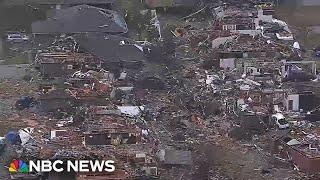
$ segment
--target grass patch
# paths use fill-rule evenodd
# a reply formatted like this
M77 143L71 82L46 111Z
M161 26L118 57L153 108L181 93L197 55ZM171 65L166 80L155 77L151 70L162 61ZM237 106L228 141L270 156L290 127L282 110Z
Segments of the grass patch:
M4 58L6 59L2 62L1 61L1 65L7 65L22 64L28 64L28 59L27 55L19 55L12 57L8 58Z

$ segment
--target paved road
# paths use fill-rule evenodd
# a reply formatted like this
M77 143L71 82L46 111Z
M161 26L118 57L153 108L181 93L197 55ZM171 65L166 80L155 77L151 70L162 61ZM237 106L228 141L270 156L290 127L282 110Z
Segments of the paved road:
M29 65L27 64L21 64L19 65L0 65L0 79L21 79L22 77L26 75L25 68Z

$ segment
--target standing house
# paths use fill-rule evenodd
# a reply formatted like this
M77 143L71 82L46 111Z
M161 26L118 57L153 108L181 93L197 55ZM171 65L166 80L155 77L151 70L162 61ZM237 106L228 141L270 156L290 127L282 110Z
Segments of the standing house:
M305 112L309 111L313 109L317 106L317 100L316 95L312 92L301 92L303 93L287 94L287 95L284 100L284 105L287 111L301 111Z
M54 10L52 14L48 19L43 21L39 21L32 23L32 32L34 36L41 35L49 35L72 34L93 33L97 33L120 34L127 33L128 29L125 20L117 12L96 7L87 5L79 5L64 9L58 9Z

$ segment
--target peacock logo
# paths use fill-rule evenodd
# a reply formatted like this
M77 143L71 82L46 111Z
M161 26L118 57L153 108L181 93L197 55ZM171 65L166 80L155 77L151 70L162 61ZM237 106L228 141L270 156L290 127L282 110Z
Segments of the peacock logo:
M9 168L9 172L12 173L28 173L29 171L28 165L23 161L21 160L13 160L10 164Z

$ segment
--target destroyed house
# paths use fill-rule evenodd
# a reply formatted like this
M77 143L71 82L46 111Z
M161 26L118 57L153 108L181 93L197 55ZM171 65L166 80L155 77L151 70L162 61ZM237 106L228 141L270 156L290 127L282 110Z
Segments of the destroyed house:
M84 135L83 140L83 144L86 146L103 146L108 145L131 144L135 144L140 141L141 131L139 128L134 125L128 124L123 120L121 120L116 117L109 116L105 116L100 118L100 123L90 122L86 125L88 126L88 131L83 134Z
M228 17L216 22L214 25L214 29L217 30L231 31L234 30L255 30L255 28L254 19L249 17L250 18L240 18Z
M219 7L214 9L214 12L218 20L214 22L213 27L216 30L220 30L232 32L242 34L246 34L255 36L261 33L261 31L256 28L258 25L256 18L257 20L257 14L258 14L256 10L246 9L246 10L230 6L232 7Z
M223 59L230 58L251 58L268 57L274 57L275 54L273 50L273 52L268 50L268 49L248 48L249 49L241 49L223 50L216 53L218 53L218 57Z
M86 83L81 86L75 87L75 86L68 88L69 93L74 97L79 100L86 98L94 97L98 97L102 98L105 97L105 98L109 97L109 95L111 91L110 87L112 86L108 83L97 80L93 81L94 80L87 80Z
M50 139L59 138L69 137L70 136L68 132L68 130L51 130L50 135Z
M101 146L110 145L129 144L135 144L137 143L139 139L139 135L136 131L132 131L126 130L122 131L114 129L111 129L108 131L101 132L95 131L84 133L84 135L83 144L86 146Z
M269 119L267 115L259 110L256 110L256 112L248 112L250 113L244 112L240 113L241 121L241 127L245 128L248 133L245 134L243 138L248 137L253 134L261 134L265 132L268 126L267 124Z
M111 107L105 106L95 106L97 105L93 106L90 107L92 114L97 115L95 116L102 115L119 115L119 116L121 115L121 111L118 109L112 109Z
M56 130L51 130L50 133L50 143L62 147L66 147L71 146L76 147L81 146L82 138L81 134L72 129L67 129L68 128L64 129ZM61 120L60 118L60 121L55 125L59 127L59 126L62 127L68 124L68 120L71 124L70 119ZM72 121L73 123L73 120Z
M68 34L91 33L101 33L120 34L125 33L128 31L126 23L124 19L117 12L96 7L87 5L78 5L70 8L54 10L53 15L44 21L40 21L32 23L32 33L35 35L51 35Z
M106 95L103 95L94 93L90 95L84 94L82 94L75 96L77 100L76 102L80 105L83 106L90 106L94 105L105 106L110 104L110 101L106 99L110 96Z
M162 149L158 154L158 156L160 160L164 165L171 166L185 166L192 165L193 163L191 151L187 151L171 149Z
M255 106L260 107L268 103L272 103L272 96L274 92L273 90L272 93L266 93L265 91L255 90L250 90L249 92L247 91L242 91L240 92L240 96L239 100L244 101L249 101L247 102L251 105L249 106ZM250 98L250 101L247 100Z
M219 6L215 8L214 7L214 12L216 16L220 19L227 18L251 18L255 16L256 12L255 10L249 9L245 9L242 7L241 7L230 5L225 4L224 6Z
M94 70L82 71L78 71L73 74L71 78L68 79L68 84L69 82L71 86L75 88L82 88L87 85L90 84L97 83L101 83L112 84L114 81L114 74L109 71L102 69L97 69L97 68Z
M163 8L170 7L186 7L193 8L197 4L197 0L145 0L145 3L148 7L153 8Z
M292 133L288 134L279 138L275 142L275 152L279 154L281 158L288 159L293 162L296 167L301 171L311 173L315 173L320 171L320 166L319 141L318 136L319 138L319 128L314 128L310 130L310 128L304 128Z
M251 36L246 34L242 34L233 40L226 43L221 47L217 53L218 53L218 57L221 59L230 58L265 58L267 57L274 58L277 52L279 52L279 47L276 45L267 43L267 40L263 38L257 38L259 37L254 38Z
M76 173L76 175L75 180L119 180L130 179L132 178L125 170L118 167L117 167L115 171L111 173L109 172L100 172L102 173L96 172L88 172Z
M110 103L110 102L105 99L109 98L112 88L114 80L114 75L108 71L102 69L99 71L90 70L86 72L82 72L78 71L73 74L71 78L69 78L65 84L68 84L68 91L70 94L72 96L77 100L78 104L85 105L106 105Z
M251 79L259 82L262 81L264 82L269 81L280 81L281 79L281 70L279 67L279 63L275 63L269 60L271 59L268 58L241 58L235 60L235 67L239 75L246 74L247 77L251 77Z
M74 107L72 106L76 103L74 97L70 96L66 91L60 90L54 90L48 93L42 94L41 94L38 100L39 102L38 107L39 105L40 110L45 111L54 111L59 110L68 111Z
M316 76L317 71L316 69L317 65L315 61L286 61L282 67L282 73L283 81L289 81L298 82L309 81L315 78Z
M275 15L275 9L272 7L265 7L263 8L262 9L262 14L268 16L268 15L270 16L273 15L271 16Z
M18 179L21 180L19 179L24 180L39 180L43 178L38 174L24 173L15 173L17 174L12 174L10 177L10 179L14 180Z
M285 90L281 89L275 89L271 88L269 89L264 89L260 90L256 89L244 91L242 91L241 90L239 99L237 101L237 107L239 107L241 111L249 111L262 114L266 114L267 115L273 112L273 110L279 111L279 109L283 107L282 104L284 97L286 93Z
M319 105L318 100L319 102L319 98L312 92L299 92L295 93L288 93L285 98L284 100L284 104L286 108L287 111L294 111L299 112L297 111L307 112L312 110L318 106Z
M51 78L58 77L64 77L72 74L77 71L81 69L85 69L90 67L92 68L99 65L100 61L93 56L88 54L80 53L65 53L56 52L52 53L40 53L36 55L35 63L39 70L42 75L42 76Z
M80 93L82 94L76 94L78 95L74 96L76 99L77 104L81 106L92 106L94 105L105 106L110 104L110 101L108 99L109 96L107 94L105 95L94 93L90 94L86 94Z

